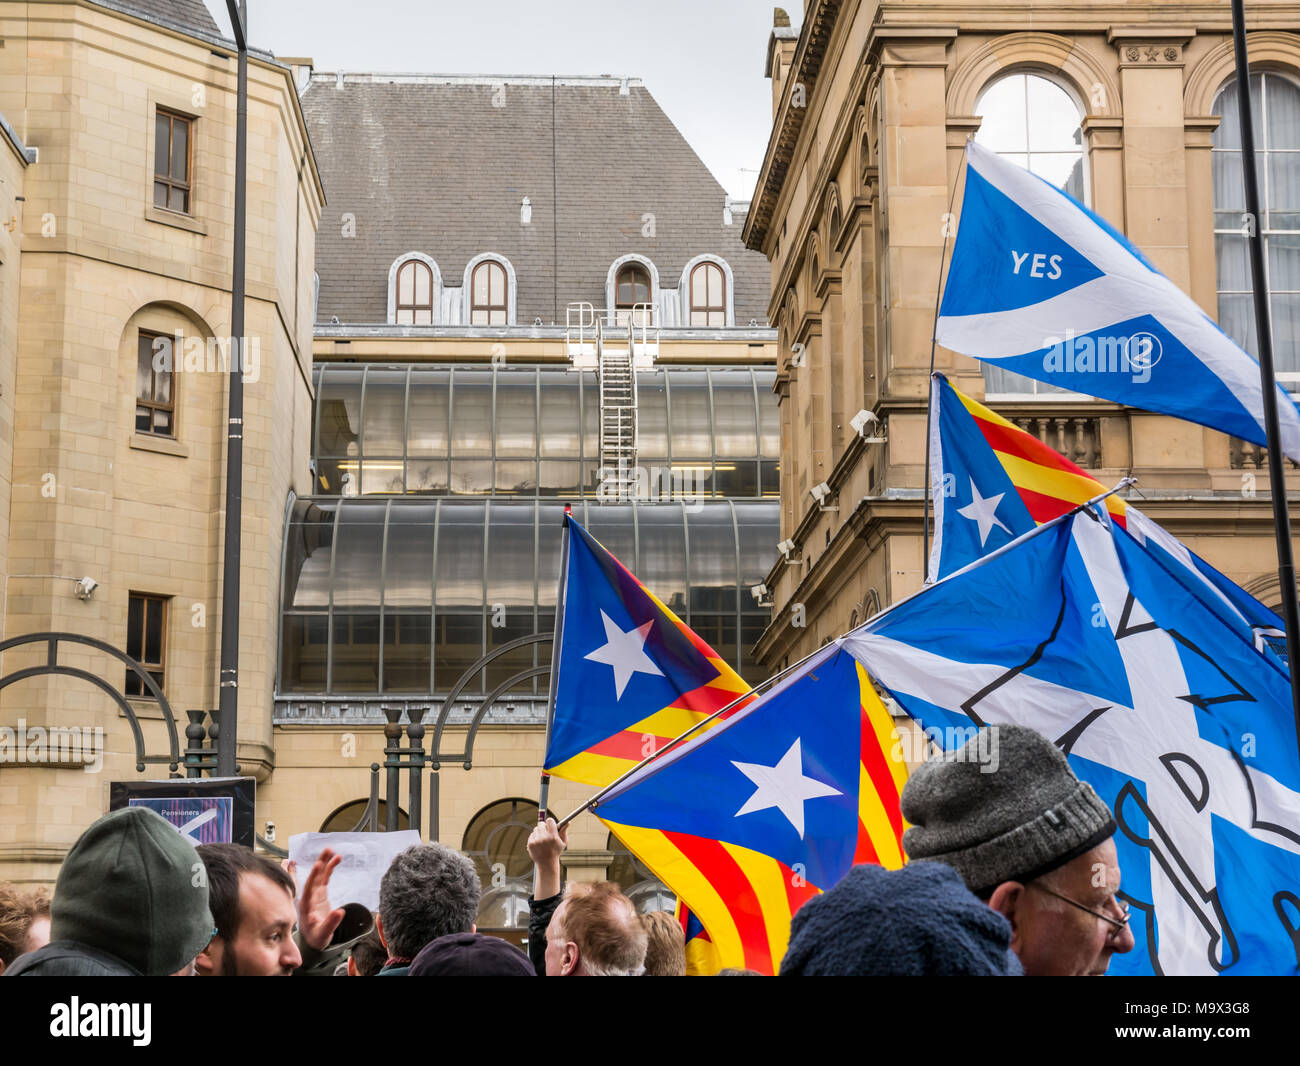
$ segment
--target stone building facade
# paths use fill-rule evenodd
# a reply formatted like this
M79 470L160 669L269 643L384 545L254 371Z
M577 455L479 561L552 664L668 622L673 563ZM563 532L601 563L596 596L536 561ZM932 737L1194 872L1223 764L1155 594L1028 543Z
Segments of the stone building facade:
M772 265L769 317L779 330L782 443L781 537L791 542L767 578L776 606L755 653L770 670L792 662L922 585L927 382L941 268L961 211L954 192L971 135L1070 190L1120 230L1237 339L1251 345L1236 126L1230 12L1224 3L1094 5L1066 2L942 5L809 0L797 32L779 8L766 59L773 85L774 125L744 236ZM938 348L933 363L958 387L1040 437L1110 485L1129 473L1140 478L1131 498L1187 545L1272 607L1279 603L1268 479L1261 449L1196 425L1038 386ZM1288 215L1300 128L1290 107L1300 96L1300 4L1264 1L1250 6L1249 45L1268 172L1266 238L1270 241L1275 341L1283 377L1296 382L1294 278L1287 263L1295 218ZM860 409L878 416L888 442L866 444L850 423ZM810 491L825 481L831 493L821 505Z
M223 371L230 340L236 57L198 0L0 3L0 113L6 119L0 243L0 564L4 577L2 637L62 631L94 639L152 663L183 729L183 709L216 707L221 588L227 374ZM249 59L247 284L242 557L239 761L245 773L265 778L273 763L271 720L284 498L309 483L314 245L324 194L290 68L256 51ZM131 722L110 695L83 679L48 673L18 679L3 690L3 725L27 729L0 765L0 879L50 882L67 847L108 805L108 782L138 777ZM80 669L130 697L147 753L171 754L158 704L121 661L87 645L60 645L58 665ZM46 662L47 646L11 648L0 664L4 676ZM40 743L52 728L78 741L55 753ZM166 760L148 765L149 777L166 776Z

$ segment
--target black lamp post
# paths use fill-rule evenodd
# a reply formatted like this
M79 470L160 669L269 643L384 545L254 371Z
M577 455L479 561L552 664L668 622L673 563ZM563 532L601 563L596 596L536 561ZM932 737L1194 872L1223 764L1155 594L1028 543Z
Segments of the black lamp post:
M220 776L235 776L238 729L239 619L241 563L243 380L245 277L247 89L246 0L226 0L238 51L232 291L225 510L219 690L219 705L223 741L218 748L217 771Z

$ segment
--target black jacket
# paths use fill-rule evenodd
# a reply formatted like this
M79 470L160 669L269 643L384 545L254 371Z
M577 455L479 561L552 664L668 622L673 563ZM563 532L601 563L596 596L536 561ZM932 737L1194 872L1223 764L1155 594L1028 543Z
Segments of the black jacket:
M552 917L562 899L562 893L539 901L529 897L530 916L528 938L528 954L538 976L546 976L545 955L547 945L546 932Z

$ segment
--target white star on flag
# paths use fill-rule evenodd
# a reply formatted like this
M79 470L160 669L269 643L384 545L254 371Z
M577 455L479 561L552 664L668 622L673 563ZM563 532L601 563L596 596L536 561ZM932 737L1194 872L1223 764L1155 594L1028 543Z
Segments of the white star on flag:
M601 609L601 614L607 640L606 644L588 654L583 658L611 666L614 671L617 699L621 698L633 674L637 672L663 676L663 672L644 651L644 643L653 624L653 619L640 626L625 632Z
M1011 536L1011 531L995 514L997 507L1005 493L1001 493L987 498L982 497L972 478L970 482L972 494L972 501L969 505L958 509L958 514L977 523L980 537L980 543L982 548L995 524Z
M732 761L734 765L756 785L757 789L737 813L735 817L773 807L778 808L803 839L804 833L804 801L809 799L843 794L840 791L816 779L805 776L802 771L801 738L797 738L775 767Z

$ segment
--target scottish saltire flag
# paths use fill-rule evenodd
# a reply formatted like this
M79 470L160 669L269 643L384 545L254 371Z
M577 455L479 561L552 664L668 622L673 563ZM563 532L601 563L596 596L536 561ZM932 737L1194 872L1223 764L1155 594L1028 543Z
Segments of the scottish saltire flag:
M965 190L958 233L936 328L936 340L949 349L1056 386L1200 424L1266 446L1259 365L1121 235L1100 218L1044 180L973 143L968 145ZM1284 453L1300 462L1300 410L1279 386L1280 445Z
M569 553L566 586L562 596L563 626L554 714L544 766L552 775L602 787L750 689L716 652L681 621L569 515Z
M1125 974L1300 974L1300 768L1288 678L1278 662L1265 656L1097 507L1056 519L884 613L839 640L936 740L961 743L972 728L998 722L1025 725L1052 739L1115 813L1122 897L1131 904L1135 950L1111 959L1110 972Z
M593 812L685 903L707 932L716 965L775 973L788 945L790 917L808 898L833 886L855 863L876 863L895 869L904 863L899 795L905 781L905 763L897 756L894 724L860 665L832 644L812 657L802 668L710 730L633 773L601 800Z
M1042 523L1055 518L1104 493L1106 488L1069 460L1027 432L960 392L938 373L932 380L930 459L935 531L929 563L929 581L943 578ZM1256 646L1286 659L1282 619L1124 499L1112 494L1104 502L1112 518L1159 558L1162 564L1231 623L1248 629Z

